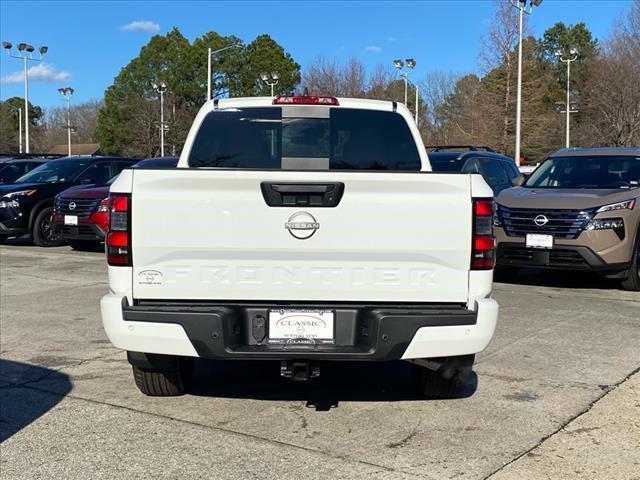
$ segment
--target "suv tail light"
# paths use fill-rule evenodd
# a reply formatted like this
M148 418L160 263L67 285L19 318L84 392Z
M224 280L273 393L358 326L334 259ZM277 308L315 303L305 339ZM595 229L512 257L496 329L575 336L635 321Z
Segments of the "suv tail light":
M107 260L109 265L118 266L131 266L131 238L130 209L131 199L129 194L111 194L108 198L110 214L109 227L106 239Z
M303 96L279 96L274 99L272 103L273 105L284 104L309 105L328 105L339 106L339 102L336 98L332 97L310 96L305 95Z
M490 270L494 268L495 256L495 239L493 235L493 219L495 208L494 199L482 198L473 199L473 226L471 264L471 270Z

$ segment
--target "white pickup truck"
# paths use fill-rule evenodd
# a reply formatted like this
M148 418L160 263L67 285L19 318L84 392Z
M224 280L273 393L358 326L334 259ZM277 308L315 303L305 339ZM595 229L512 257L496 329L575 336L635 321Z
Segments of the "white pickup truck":
M414 364L416 386L422 394L433 397L451 397L462 393L476 353L482 351L493 337L499 306L491 296L495 241L492 234L493 193L479 174L433 174L416 125L405 106L396 102L308 96L268 98L234 98L209 101L201 108L188 135L176 169L124 170L110 188L110 229L106 241L110 292L101 299L102 322L110 341L127 352L138 388L147 395L179 395L188 390L194 357L225 360L279 360L281 375L302 381L318 375L322 361L409 361Z

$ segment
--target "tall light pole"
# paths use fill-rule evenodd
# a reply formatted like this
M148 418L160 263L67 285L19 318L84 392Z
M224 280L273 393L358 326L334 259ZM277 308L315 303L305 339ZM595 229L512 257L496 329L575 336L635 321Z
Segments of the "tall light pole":
M271 87L271 97L274 97L274 89L275 85L277 85L279 81L279 76L277 73L273 72L269 74L261 73L260 76L261 80L267 85Z
M18 112L19 121L18 125L19 147L19 153L21 154L23 153L22 140L22 109L23 108L12 105L11 107L13 110Z
M209 46L208 50L207 65L208 65L207 70L207 95L206 99L207 101L211 99L212 89L212 56L216 54L227 50L239 46L238 44L234 44L217 50L212 51L212 50Z
M2 47L7 50L8 55L13 58L22 59L24 63L24 88L25 116L25 153L30 153L29 140L29 118L28 95L28 61L41 61L49 48L46 46L41 46L38 50L40 54L39 58L33 58L34 47L26 43L19 43L16 47L18 51L17 55L11 53L12 43L4 41L2 43Z
M542 0L510 0L513 7L517 8L519 11L519 30L518 53L518 68L517 91L516 122L515 158L518 165L520 164L521 138L521 114L522 92L522 48L523 26L523 18L524 14L531 14L534 6L539 6L542 2ZM529 7L527 9L527 3L529 3Z
M395 67L400 71L400 75L404 78L405 87L404 98L404 102L406 106L408 102L408 76L411 70L412 71L416 64L415 60L412 58L408 58L403 62L400 58L393 61ZM409 69L407 72L402 70L405 65Z
M576 112L572 108L570 101L570 64L578 59L578 52L577 48L571 48L569 51L569 57L564 59L562 50L557 50L553 53L558 57L559 61L567 65L566 94L566 140L565 144L566 148L570 148L570 113Z
M70 120L70 106L71 98L74 92L74 89L70 87L66 87L62 88L59 88L58 91L63 97L63 99L67 101L67 123L66 130L67 128L68 146L68 156L71 156L71 132L72 128Z
M165 129L164 120L164 94L168 89L168 87L164 81L159 83L153 82L152 87L159 93L160 97L160 141L161 147L160 156L164 158L164 133Z

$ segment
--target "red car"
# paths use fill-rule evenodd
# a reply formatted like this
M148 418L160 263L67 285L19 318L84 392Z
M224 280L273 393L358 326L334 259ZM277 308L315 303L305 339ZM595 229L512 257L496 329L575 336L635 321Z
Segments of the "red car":
M83 185L75 186L65 190L55 197L52 225L56 234L60 235L74 250L95 250L104 241L109 221L109 212L107 199L110 186L117 177L117 175L103 186ZM135 164L132 168L175 168L179 157L158 157L143 160Z

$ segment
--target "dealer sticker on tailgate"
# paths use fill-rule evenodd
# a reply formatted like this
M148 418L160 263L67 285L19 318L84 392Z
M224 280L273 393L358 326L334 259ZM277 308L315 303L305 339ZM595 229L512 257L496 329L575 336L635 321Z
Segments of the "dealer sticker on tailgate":
M282 344L301 344L305 345L322 344L335 344L334 327L335 312L330 310L296 309L280 309L269 311L269 343Z

